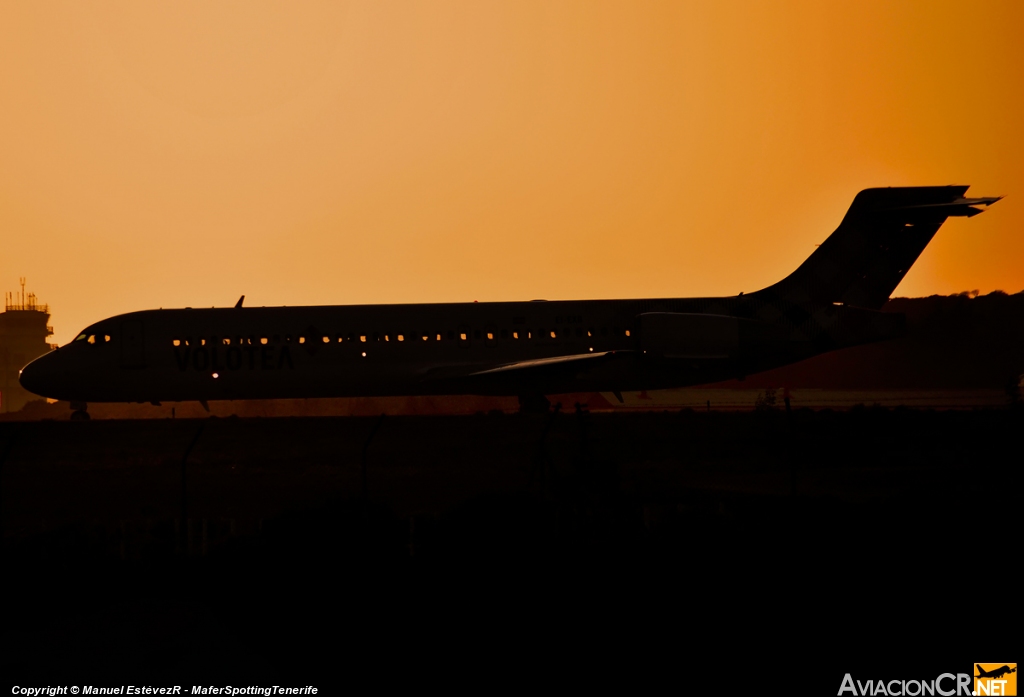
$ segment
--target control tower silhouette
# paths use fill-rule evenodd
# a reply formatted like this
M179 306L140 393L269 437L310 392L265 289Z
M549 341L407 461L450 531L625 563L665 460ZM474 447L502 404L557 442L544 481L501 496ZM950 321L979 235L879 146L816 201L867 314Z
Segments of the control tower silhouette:
M0 314L0 413L19 411L27 402L41 398L25 390L19 383L19 371L32 360L54 349L57 345L46 342L53 333L52 327L48 326L49 310L47 305L38 303L35 294L25 292L25 278L20 278L21 292L7 292L5 300L5 311Z

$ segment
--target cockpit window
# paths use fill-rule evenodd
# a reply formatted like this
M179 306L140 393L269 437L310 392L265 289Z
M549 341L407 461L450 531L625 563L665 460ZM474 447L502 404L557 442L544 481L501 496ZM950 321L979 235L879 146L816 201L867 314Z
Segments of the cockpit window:
M77 338L73 341L81 341L86 340L88 335L84 333L76 337Z

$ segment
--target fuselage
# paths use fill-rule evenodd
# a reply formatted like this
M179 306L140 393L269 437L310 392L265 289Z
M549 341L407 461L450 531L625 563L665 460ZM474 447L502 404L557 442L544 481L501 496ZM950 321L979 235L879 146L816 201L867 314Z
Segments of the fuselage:
M752 305L741 298L570 301L150 310L115 316L89 326L73 341L28 366L21 377L27 388L52 398L75 401L158 401L436 394L550 394L573 391L610 391L675 387L729 378L799 359L814 352L807 342L796 342L770 354L695 356L680 360L645 353L640 317L646 313L699 313L741 316ZM543 359L613 353L616 360L581 361L572 366L544 365ZM530 369L481 374L490 369L526 363Z

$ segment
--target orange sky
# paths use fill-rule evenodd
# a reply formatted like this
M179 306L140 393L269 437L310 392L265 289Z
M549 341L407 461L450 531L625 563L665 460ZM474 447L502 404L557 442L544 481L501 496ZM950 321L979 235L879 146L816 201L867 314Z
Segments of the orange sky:
M1009 196L977 219L949 221L895 293L901 295L1024 289L1024 2L1018 2L625 2L261 2L29 2L0 0L0 288L14 290L19 276L52 308L57 342L68 342L86 324L116 313L153 307L230 306L244 292L250 305L312 304L714 295L756 290L789 273L835 228L858 189L874 186L971 183L973 194Z

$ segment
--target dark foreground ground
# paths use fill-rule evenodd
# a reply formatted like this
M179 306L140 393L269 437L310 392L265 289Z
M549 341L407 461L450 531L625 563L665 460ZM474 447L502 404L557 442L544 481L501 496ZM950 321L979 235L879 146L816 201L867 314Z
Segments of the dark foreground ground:
M674 691L713 684L721 691L835 694L844 673L861 668L861 675L928 656L966 673L974 661L1016 660L1006 643L1019 628L1019 510L1024 410L940 412L866 408L845 412L641 413L360 418L234 419L0 423L3 544L3 673L12 685L105 684L320 685L321 694L338 694L360 684L434 680L484 690L524 675L554 674L533 685L559 689L624 677L636 686L668 674ZM182 458L194 440L186 465L186 498L182 498Z

